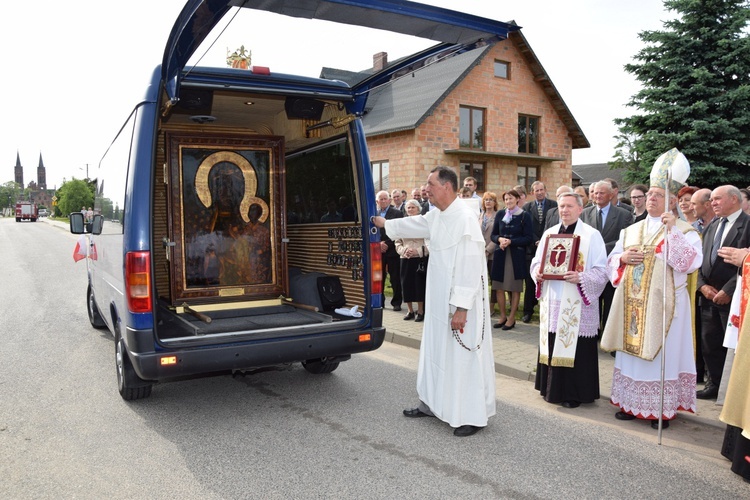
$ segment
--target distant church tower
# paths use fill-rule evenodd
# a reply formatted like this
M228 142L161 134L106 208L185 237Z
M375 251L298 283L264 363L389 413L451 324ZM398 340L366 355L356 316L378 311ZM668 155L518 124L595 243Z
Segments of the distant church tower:
M37 182L38 184L37 188L41 190L45 190L47 188L46 183L46 170L43 164L42 156L40 152L39 163L37 170Z
M15 183L19 185L22 189L26 186L24 186L23 177L23 168L20 163L20 156L18 152L17 153L17 159L15 167Z

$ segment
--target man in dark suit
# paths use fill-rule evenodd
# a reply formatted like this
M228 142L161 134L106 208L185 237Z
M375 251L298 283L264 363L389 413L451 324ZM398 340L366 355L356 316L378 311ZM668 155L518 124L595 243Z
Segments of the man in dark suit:
M625 203L621 202L619 198L619 187L618 182L611 178L606 178L602 180L610 183L613 191L611 203L615 206L622 208L630 212L631 216L635 219L634 208L632 205Z
M716 217L703 231L703 262L698 274L697 287L701 295L701 328L703 357L708 375L708 380L704 388L696 393L699 399L713 399L717 397L721 380L726 353L723 341L728 319L731 299L735 289L738 267L727 262L717 253L719 247L747 248L750 244L750 217L741 208L742 197L738 188L726 185L714 189L711 194L711 205Z
M405 214L405 202L406 200L403 194L402 190L394 189L391 194L391 205L398 210L403 214Z
M390 275L390 281L393 292L393 296L391 302L394 311L400 311L402 302L402 292L400 276L400 257L396 251L395 244L387 235L384 229L380 229L382 261L383 268L382 287L384 293L385 287L386 274ZM391 197L387 191L379 191L376 196L377 206L377 214L387 219L403 218L403 213L391 205ZM383 292L382 297L383 308L385 306L385 296Z
M603 180L595 183L589 188L593 204L583 211L581 218L585 223L599 230L604 240L607 254L611 252L620 237L620 231L633 223L633 215L625 209L612 205L612 199L617 196L617 192L612 187L611 183ZM600 328L599 333L601 333L608 317L615 290L611 283L607 283L599 299Z
M558 205L557 201L548 199L546 188L543 182L539 181L535 181L531 187L535 199L524 204L522 208L531 215L533 224L534 244L527 246L527 268L529 268L544 230L548 211ZM522 322L526 323L530 322L537 300L535 296L536 285L530 275L525 278L524 302Z

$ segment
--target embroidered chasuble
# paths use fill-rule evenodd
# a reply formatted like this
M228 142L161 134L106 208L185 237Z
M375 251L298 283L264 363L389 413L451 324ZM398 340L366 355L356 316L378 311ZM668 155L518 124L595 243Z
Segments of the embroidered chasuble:
M656 357L661 349L664 326L664 314L663 307L666 307L667 333L674 317L675 299L674 270L668 266L664 283L664 262L662 253L664 232L664 226L648 218L623 230L623 250L636 247L645 253L644 261L637 265L622 265L619 285L616 289L609 315L601 340L601 348L606 351L622 351L642 359L650 361ZM677 220L676 226L683 234L694 230L691 225L681 220ZM666 286L666 304L664 290Z

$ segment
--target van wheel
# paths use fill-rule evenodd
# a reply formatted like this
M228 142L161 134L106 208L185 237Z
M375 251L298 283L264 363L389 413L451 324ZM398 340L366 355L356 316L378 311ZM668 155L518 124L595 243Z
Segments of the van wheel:
M340 363L338 362L330 362L328 363L324 362L320 359L313 359L311 360L307 360L302 362L302 366L310 373L315 374L325 374L330 373L337 369Z
M100 314L94 298L92 290L89 284L87 291L87 304L88 316L91 324L94 328L101 329L107 326Z
M128 355L119 331L115 335L115 350L118 390L123 399L129 401L147 398L151 395L152 385L138 376L133 367Z

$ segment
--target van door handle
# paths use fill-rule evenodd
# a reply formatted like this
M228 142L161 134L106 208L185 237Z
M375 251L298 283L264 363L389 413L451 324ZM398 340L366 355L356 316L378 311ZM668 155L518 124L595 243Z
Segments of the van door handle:
M164 248L172 247L176 246L176 243L172 241L170 241L167 237L163 237L162 242Z

